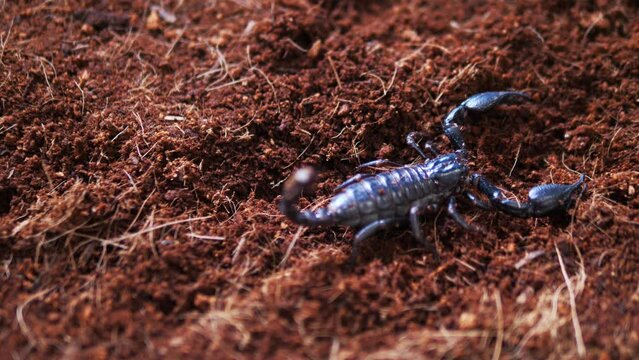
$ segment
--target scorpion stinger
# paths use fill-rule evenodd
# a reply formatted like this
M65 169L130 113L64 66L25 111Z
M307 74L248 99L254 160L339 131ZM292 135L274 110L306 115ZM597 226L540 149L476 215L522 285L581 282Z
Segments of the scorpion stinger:
M341 184L327 206L313 211L300 211L296 204L302 192L309 188L315 177L314 171L310 168L303 168L294 173L285 183L279 208L281 212L295 223L309 226L332 225L343 225L357 227L350 261L356 259L365 240L380 230L408 221L414 237L430 251L435 259L440 259L435 245L425 239L420 218L425 213L436 213L445 205L448 215L466 230L483 231L480 227L467 222L457 209L455 197L463 194L475 205L485 210L496 209L511 215L522 217L536 217L547 216L558 210L567 210L572 204L573 194L580 189L585 190L583 175L575 184L548 184L536 186L530 190L528 202L521 204L505 198L500 190L479 174L470 175L464 141L459 127L469 113L486 111L499 104L510 103L520 100L530 100L529 96L520 92L487 92L472 96L450 112L443 121L444 131L455 148L455 152L439 155L429 142L424 146L435 154L435 158L429 159L418 145L418 137L424 137L423 133L415 132L408 134L405 141L424 158L424 162L413 165L402 165L385 159L375 160L361 165L359 169L392 166L397 168L373 174L357 174ZM480 192L488 197L489 203L465 189L471 184Z
M335 222L326 208L321 208L316 211L305 210L300 212L296 203L304 190L309 190L316 177L315 171L310 166L296 171L284 184L282 200L279 204L279 208L282 213L295 222L302 225L312 226L323 225L333 225Z

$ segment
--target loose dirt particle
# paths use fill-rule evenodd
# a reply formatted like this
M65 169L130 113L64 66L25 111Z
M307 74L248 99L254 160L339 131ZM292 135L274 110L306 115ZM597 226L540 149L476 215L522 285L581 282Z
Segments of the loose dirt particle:
M162 26L160 17L157 12L158 11L152 10L146 20L145 25L146 29L149 30L159 30Z

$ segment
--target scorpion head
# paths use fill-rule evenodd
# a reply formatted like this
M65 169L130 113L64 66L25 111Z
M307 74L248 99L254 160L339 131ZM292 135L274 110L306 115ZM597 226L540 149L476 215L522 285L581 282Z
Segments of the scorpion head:
M428 162L427 169L428 174L442 190L448 190L452 192L456 192L460 190L468 175L468 168L467 161L462 150L457 152L442 155Z

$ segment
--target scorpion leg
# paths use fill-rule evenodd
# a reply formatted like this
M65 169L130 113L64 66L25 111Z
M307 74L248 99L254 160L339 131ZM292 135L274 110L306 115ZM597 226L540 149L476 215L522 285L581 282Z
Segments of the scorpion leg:
M378 160L374 160L360 165L356 168L358 171L367 168L372 168L380 166L385 166L387 165L399 167L404 166L386 159L380 159ZM336 193L348 186L355 183L360 181L373 175L369 174L363 174L359 173L348 179L334 189L334 193Z
M336 193L348 186L355 183L360 181L365 178L373 176L369 174L363 174L359 173L348 179L341 184L335 188L333 192Z
M416 141L416 137L420 137L424 138L426 135L422 132L412 132L407 135L406 140L407 144L417 151L424 160L428 160L429 159L421 149L418 144L418 141ZM436 156L440 155L433 145L429 142L425 142L423 147L427 149L431 152Z
M476 195L468 191L464 191L463 194L476 206L482 209L486 210L490 210L492 209L492 205L491 204L486 202L481 199Z
M374 160L360 165L355 169L360 170L367 168L371 168L388 165L393 166L399 167L404 166L386 159L380 159L378 160ZM354 183L359 182L364 179L373 175L369 174L363 174L359 173L348 179L341 184L336 188L334 189L334 193L336 193L348 186Z
M406 143L416 151L418 152L421 157L425 160L429 159L421 149L419 146L418 142L415 138L418 136L423 138L425 134L421 132L410 132L406 137Z
M497 105L502 104L513 103L520 100L531 100L527 94L521 92L507 91L499 92L487 92L475 94L467 99L460 105L452 110L445 118L443 122L444 132L451 142L456 150L465 150L465 144L459 127L465 119L469 112L473 112L478 113L487 111Z
M360 170L366 168L371 168L383 166L390 166L401 167L404 165L389 160L387 159L380 159L378 160L374 160L360 165L355 169Z
M465 229L470 231L483 232L483 230L478 226L473 224L469 224L459 212L456 206L456 201L454 197L451 197L448 203L447 210L448 215L454 220L461 226Z
M354 239L353 244L350 260L351 263L355 263L361 252L361 248L365 240L369 238L377 232L383 229L385 229L397 223L396 219L380 219L382 220L377 220L370 223L361 228L356 234Z
M439 254L434 244L426 240L422 229L422 225L419 219L419 214L430 205L423 204L418 202L412 205L410 210L409 219L412 232L414 237L428 249L433 255L436 261L439 262L440 258Z
M584 184L585 176L582 174L578 181L572 184L544 184L533 187L529 192L528 197L528 202L522 203L507 199L500 190L479 174L474 174L471 179L476 188L487 196L494 207L501 211L514 216L523 217L541 217L550 215L558 210L565 211L571 206L573 202L572 195L578 190L585 191L587 186Z
M427 149L435 156L439 156L440 154L436 147L429 141L428 141L424 143L423 147Z

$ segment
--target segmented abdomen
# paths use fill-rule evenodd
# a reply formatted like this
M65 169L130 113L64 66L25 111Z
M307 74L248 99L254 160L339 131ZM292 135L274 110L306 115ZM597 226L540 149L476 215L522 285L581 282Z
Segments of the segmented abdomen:
M437 204L449 194L438 194L436 184L428 175L425 163L419 165L402 167L370 177L344 188L341 193L335 196L327 207L329 211L338 223L352 226L363 225L379 219L405 218L409 212L411 204L417 200L424 199L431 204Z

